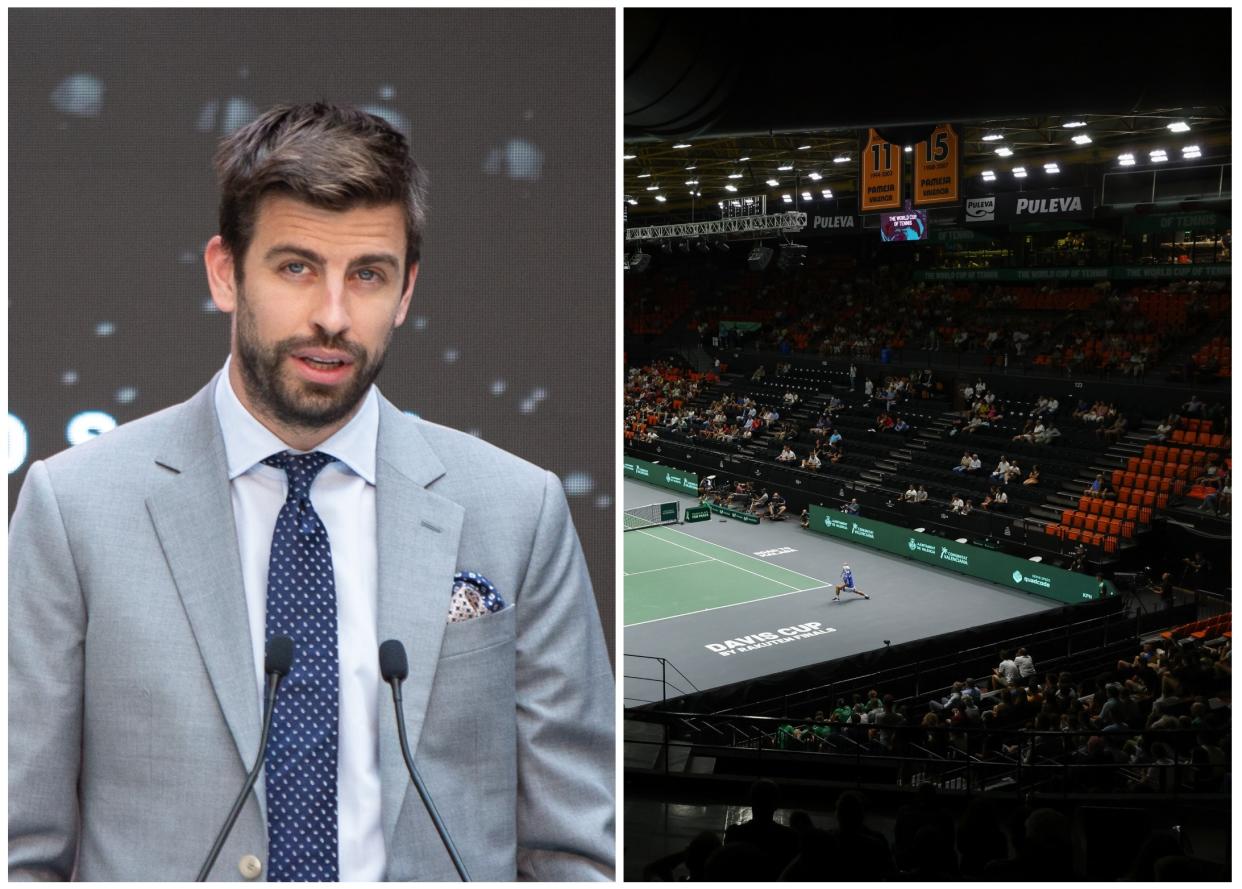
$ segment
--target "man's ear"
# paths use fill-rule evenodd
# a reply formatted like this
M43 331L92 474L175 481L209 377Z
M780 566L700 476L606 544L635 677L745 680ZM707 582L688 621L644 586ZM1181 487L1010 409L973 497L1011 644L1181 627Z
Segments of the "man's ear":
M401 296L399 305L394 320L394 327L401 326L405 320L412 298L412 294L419 269L419 264L415 263L410 266L405 284L405 289Z
M204 254L205 267L213 303L223 313L232 313L237 307L237 293L234 260L231 252L224 244L220 235L216 235L208 242Z

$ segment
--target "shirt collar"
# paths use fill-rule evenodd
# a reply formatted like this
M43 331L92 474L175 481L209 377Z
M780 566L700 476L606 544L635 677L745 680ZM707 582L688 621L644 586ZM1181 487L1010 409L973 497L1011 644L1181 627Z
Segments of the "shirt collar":
M214 394L215 406L225 446L230 481L245 473L266 458L283 450L293 450L251 414L235 393L229 379L230 355L217 379ZM376 449L379 420L378 393L372 384L359 409L348 423L315 449L330 454L371 485L375 484Z

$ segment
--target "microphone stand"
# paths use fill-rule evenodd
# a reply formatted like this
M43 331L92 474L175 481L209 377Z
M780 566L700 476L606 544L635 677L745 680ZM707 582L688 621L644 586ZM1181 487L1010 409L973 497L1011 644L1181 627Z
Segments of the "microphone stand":
M268 681L259 751L259 755L218 836L207 858L196 877L196 883L205 881L237 819L248 795L256 782L259 773L264 764L266 748L274 712L274 706L277 689L284 675L280 672L269 672L267 677Z
M464 864L442 821L437 809L422 780L409 749L403 713L402 698L400 687L400 678L393 676L388 681L392 688L398 733L402 755L414 785L462 882L471 881ZM404 651L401 659L404 663Z

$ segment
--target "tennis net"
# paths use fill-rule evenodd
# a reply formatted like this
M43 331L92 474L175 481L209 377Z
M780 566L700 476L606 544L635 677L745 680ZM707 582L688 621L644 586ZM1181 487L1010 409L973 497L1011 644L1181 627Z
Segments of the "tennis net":
M680 502L674 501L647 505L624 510L623 517L623 530L628 531L679 523Z

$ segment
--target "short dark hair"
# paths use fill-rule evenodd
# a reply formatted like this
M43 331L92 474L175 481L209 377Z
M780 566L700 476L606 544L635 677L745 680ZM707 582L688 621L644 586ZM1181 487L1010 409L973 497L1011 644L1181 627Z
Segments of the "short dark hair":
M382 118L348 106L310 103L275 106L222 140L214 160L220 188L219 228L222 241L234 258L236 280L242 280L242 263L253 235L254 222L261 199L270 194L284 194L323 209L340 210L397 203L405 210L406 271L419 261L426 218L426 176L410 155L407 139Z

